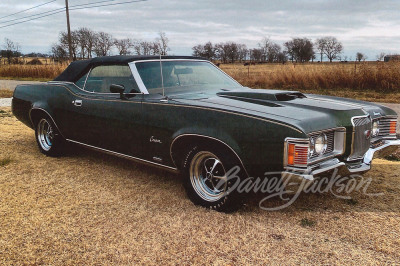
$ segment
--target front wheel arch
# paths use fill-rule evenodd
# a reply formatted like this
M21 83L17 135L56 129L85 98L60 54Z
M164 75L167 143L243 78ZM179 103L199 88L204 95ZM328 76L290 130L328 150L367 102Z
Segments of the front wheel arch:
M236 151L230 146L226 143L218 139L209 136L201 135L190 134L181 135L176 137L173 141L171 145L170 150L171 158L177 168L181 170L185 168L185 157L190 150L191 147L198 145L204 146L208 146L222 150L223 152L227 152L233 154L237 158L241 165L240 165L244 170L247 176L249 176L243 163L240 157Z

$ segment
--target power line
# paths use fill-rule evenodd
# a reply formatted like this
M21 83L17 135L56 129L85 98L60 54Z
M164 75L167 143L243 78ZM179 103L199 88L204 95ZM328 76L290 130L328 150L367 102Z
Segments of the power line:
M35 17L43 15L57 11L61 10L61 11L65 10L65 7L61 8L55 9L48 11L37 14L35 14L27 16L20 18L12 19L7 21L1 22L3 24L11 22L25 19L33 17Z
M105 0L103 1L94 2L90 3L77 5L70 6L72 9L72 7L76 7L90 5L101 3L108 2L116 1L114 0Z
M65 7L61 7L63 8L59 8L51 10L37 14L35 14L19 18L17 18L1 22L0 22L1 24L5 24L11 22L25 19L33 17L35 17L58 11L61 10L65 10ZM70 8L77 7L92 5L107 2L112 2L116 0L103 0L105 1L100 1L91 3L76 5L70 6ZM53 0L55 1L57 0ZM10 14L9 16L11 16Z
M20 24L34 20L49 16L63 12L64 12L65 9L63 8L64 9L56 12L55 12L45 15L30 19L14 23L2 26L0 26L0 28L3 28L11 26Z
M112 6L124 4L139 2L144 2L148 0L135 0L133 1L129 1L117 3L110 4L106 4L93 6L78 8L75 8L71 7L70 10L78 10L82 9L91 8L107 6Z
M57 0L53 0L48 2L32 7L15 13L10 14L6 16L0 17L0 19L6 18L14 15L18 14L34 9L48 4L56 1Z
M37 14L32 15L21 18L11 20L3 22L3 24L9 22L17 21L19 22L16 22L11 24L3 25L5 26L0 26L0 28L3 28L31 21L45 17L57 14L65 11L65 7L62 8L60 8L44 12ZM92 8L108 6L112 6L131 3L140 2L144 2L148 0L138 0L128 1L116 3L108 4L94 5L94 4L107 2L116 1L114 0L107 0L105 1L100 1L86 4L70 6L69 10L79 10ZM24 21L19 21L17 20L22 20ZM27 18L31 18L32 19L27 19Z

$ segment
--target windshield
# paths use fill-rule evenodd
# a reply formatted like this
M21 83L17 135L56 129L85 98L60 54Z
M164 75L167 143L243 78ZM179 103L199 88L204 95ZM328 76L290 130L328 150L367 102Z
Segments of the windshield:
M196 61L162 61L163 84L165 89L165 93L178 93L193 92L199 90L211 90L227 88L237 88L242 86L222 72L222 71L208 62ZM160 61L153 61L151 62L140 62L135 64L139 74L147 90L151 93L158 93L162 94L162 83L160 67Z

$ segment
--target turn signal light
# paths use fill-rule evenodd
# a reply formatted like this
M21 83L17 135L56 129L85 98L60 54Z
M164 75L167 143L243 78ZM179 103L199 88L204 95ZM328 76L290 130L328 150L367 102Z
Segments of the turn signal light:
M293 165L294 164L295 150L295 144L289 144L288 147L288 163L289 165Z
M288 149L287 164L290 165L302 165L306 166L308 162L308 145L304 145L298 144L298 145L291 143L288 144Z
M392 134L396 134L396 131L397 121L393 120L395 121L390 121L390 128L389 133Z

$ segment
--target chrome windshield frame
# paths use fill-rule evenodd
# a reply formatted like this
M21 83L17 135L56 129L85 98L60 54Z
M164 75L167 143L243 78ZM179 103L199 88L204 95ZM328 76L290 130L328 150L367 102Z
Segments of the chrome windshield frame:
M133 76L136 81L139 88L142 93L146 95L149 94L149 93L141 78L136 66L136 63L151 62L160 62L160 59L153 59L149 60L140 60L131 62L128 64L130 67ZM243 87L242 85L214 64L211 62L207 60L197 59L161 59L162 62L175 61L179 61L200 62L206 62L213 66L214 67L219 71L237 84L241 87Z

